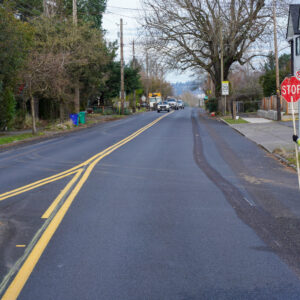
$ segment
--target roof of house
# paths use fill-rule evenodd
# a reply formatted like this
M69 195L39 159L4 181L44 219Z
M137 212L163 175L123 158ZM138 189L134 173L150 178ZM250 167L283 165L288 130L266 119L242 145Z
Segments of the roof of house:
M294 35L296 35L300 34L300 19L299 21L300 15L300 4L290 4L289 9L289 16L288 27L290 23L290 21L292 26Z

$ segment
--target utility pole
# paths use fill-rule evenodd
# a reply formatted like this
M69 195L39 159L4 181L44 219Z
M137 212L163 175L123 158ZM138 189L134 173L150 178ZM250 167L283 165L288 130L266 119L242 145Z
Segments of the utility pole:
M147 48L146 50L146 97L147 101L146 99L148 106L149 104L149 108L150 110L149 95L149 68L148 53Z
M277 35L277 30L276 11L276 0L273 0L273 14L274 32L274 45L276 72L276 94L277 102L277 121L280 121L281 119L281 111L280 92L279 73L279 67L278 54Z
M49 12L47 0L43 0L43 12L45 17L49 17Z
M222 28L222 24L220 27L220 46L221 50L220 52L221 68L221 105L224 116L226 113L226 108L223 103L222 88L222 83L224 80L224 74L223 57L223 41Z
M133 66L132 66L134 70L136 69L135 60L135 43L133 39L132 43L133 59ZM134 88L133 95L133 104L132 109L135 114L136 110L136 91Z
M77 25L78 22L77 21L77 0L73 0L73 23L76 27Z
M75 84L74 91L75 89L74 102L74 109L76 114L79 113L80 109L80 93L79 82L79 78L76 78L75 80ZM76 29L78 21L77 18L77 0L73 0L73 8L72 6L73 14L73 24Z
M124 114L124 78L124 68L123 51L123 21L121 17L120 22L120 55L121 73L121 113Z

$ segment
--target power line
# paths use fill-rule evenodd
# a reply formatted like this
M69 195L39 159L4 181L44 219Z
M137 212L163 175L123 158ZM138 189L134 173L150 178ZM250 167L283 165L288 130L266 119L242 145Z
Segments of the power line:
M135 17L121 14L112 12L107 10L105 13L110 14L111 14L124 17L134 19L136 20L138 17Z
M117 9L126 10L140 11L144 11L144 10L136 8L129 8L125 7L111 6L107 5L107 8Z

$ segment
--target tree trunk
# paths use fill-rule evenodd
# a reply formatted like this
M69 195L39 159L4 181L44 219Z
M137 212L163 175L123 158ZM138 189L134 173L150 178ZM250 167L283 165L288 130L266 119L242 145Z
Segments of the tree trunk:
M236 100L232 100L232 119L235 120L236 118Z
M221 72L221 67L220 63L215 66L215 70L214 73L210 73L211 77L215 87L215 96L218 101L218 110L219 112L223 112L225 109L224 104L224 100L222 96L222 91ZM228 80L228 77L230 65L228 66L224 61L223 76L223 80Z
M37 132L36 125L35 110L35 103L34 98L31 94L30 97L31 110L32 120L32 133L34 136Z
M136 90L134 90L133 95L133 103L132 110L134 114L136 111Z
M34 106L35 115L35 119L36 121L39 120L39 100L35 98L34 99L34 104L35 108Z
M59 110L60 118L60 122L63 123L64 121L64 105L63 101L60 101Z
M27 100L26 101L24 95L22 98L21 114L22 122L21 120L22 124L22 127L25 123L25 122L27 110L26 104Z
M76 114L79 113L80 109L80 93L79 84L79 80L77 80L75 86L74 104L74 109Z

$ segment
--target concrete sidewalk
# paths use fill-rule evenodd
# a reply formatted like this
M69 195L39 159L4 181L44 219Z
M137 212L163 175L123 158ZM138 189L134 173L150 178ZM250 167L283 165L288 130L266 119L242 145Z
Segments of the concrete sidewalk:
M288 151L292 151L294 149L295 145L292 139L293 131L293 127L287 126L281 122L271 121L266 119L260 118L243 118L250 123L238 124L229 124L225 121L227 124L248 138L272 153L276 149L283 149Z

